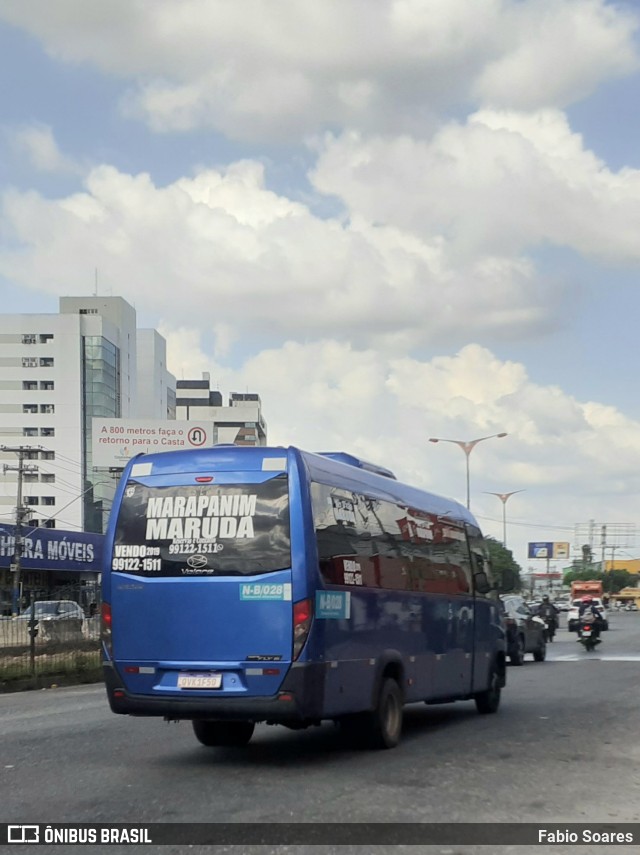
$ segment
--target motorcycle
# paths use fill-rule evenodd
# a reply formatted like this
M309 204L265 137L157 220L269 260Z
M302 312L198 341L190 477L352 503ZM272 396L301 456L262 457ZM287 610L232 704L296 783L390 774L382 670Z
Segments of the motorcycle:
M554 638L556 632L557 626L557 618L553 616L538 615L540 619L544 622L545 627L544 630L544 634L545 642L552 642Z
M582 619L579 626L578 633L579 638L578 639L582 644L587 652L593 651L601 641L599 634L595 626L595 622Z
M556 631L557 623L556 618L550 617L548 618L543 618L545 625L545 629L544 633L546 642L553 642L554 637Z

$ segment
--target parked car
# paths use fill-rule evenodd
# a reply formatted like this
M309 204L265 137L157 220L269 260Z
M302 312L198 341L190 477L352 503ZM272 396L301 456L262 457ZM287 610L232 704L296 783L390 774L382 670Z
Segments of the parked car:
M49 601L39 601L35 603L35 620L40 621L65 620L75 619L81 622L84 620L84 611L78 603L70 600L53 600ZM33 606L30 606L19 615L20 619L31 620L33 612Z
M624 607L625 612L626 611L638 611L638 607L636 603L627 603Z
M582 601L581 599L574 599L567 616L567 629L571 632L577 632L579 623L578 617L579 613L579 608ZM603 619L601 627L602 631L608 630L609 626L606 607L605 607L601 598L593 597L593 603L600 611L603 616Z
M81 640L83 635L84 612L79 604L70 600L52 600L35 602L35 615L33 605L24 610L18 618L26 622L35 619L35 636L43 641L54 642L67 642Z
M502 603L503 615L507 637L507 654L512 665L523 665L526 653L532 653L535 661L540 662L546 658L545 623L542 619L534 614L532 610L519 595L508 594L500 597Z

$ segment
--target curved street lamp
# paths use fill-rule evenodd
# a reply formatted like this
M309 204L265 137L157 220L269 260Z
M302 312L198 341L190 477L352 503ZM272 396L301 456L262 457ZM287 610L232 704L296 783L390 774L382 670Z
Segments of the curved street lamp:
M509 492L507 493L501 493L486 491L482 491L488 494L496 496L502 501L503 507L503 545L506 549L507 545L506 530L506 502L511 496L517 493L526 491L523 489Z
M449 442L458 445L464 451L466 458L466 503L467 509L470 509L470 486L469 463L469 459L471 452L476 445L481 442L493 438L502 438L508 435L505 431L496 434L477 438L470 441L461 441L452 439L438 438L429 438L429 442L435 443L442 442Z

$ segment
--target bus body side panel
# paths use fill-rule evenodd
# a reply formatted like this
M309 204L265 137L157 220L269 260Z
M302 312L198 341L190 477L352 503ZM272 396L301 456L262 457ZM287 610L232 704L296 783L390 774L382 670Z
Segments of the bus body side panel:
M420 699L428 694L432 685L436 654L428 645L426 631L431 624L429 605L425 598L413 596L410 592L397 592L368 589L351 590L351 613L348 619L323 621L326 663L326 708L328 716L357 712L372 706L381 663L385 661L401 662L403 675L402 686L407 701Z
M326 709L329 716L355 712L363 708L363 698L370 707L373 698L378 675L377 666L381 657L391 658L401 663L402 687L406 702L468 698L472 691L474 656L474 597L450 597L440 594L415 594L400 591L360 590L351 592L351 617L347 620L325 620L325 648L328 667L326 685Z

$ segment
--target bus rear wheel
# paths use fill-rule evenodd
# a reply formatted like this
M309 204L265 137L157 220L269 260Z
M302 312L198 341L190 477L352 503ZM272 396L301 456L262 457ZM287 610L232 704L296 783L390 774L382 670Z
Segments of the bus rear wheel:
M484 691L476 693L474 697L477 711L481 714L491 714L497 712L500 703L501 693L501 682L499 674L494 666L491 675L488 688Z
M244 746L249 742L253 734L255 726L254 722L246 721L227 721L193 720L192 724L195 735L199 742L208 747L229 746Z
M383 679L375 709L366 715L366 741L371 748L388 749L397 746L401 737L403 717L403 701L401 689L396 681L391 678Z

